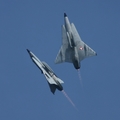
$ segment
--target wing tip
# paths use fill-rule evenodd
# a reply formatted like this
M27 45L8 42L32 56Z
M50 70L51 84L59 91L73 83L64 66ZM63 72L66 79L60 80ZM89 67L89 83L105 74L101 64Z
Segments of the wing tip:
M55 61L54 63L56 64L59 64L60 62L56 60Z

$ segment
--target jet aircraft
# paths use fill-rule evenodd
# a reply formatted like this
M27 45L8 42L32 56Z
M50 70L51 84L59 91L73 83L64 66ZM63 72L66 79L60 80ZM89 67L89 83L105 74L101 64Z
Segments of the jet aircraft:
M94 56L98 55L97 54L95 51L82 41L78 33L74 24L69 22L69 20L65 12L64 15L64 21L65 25L62 25L62 45L57 55L55 62L56 64L59 63L66 62L73 63L73 64L76 69L80 69L81 65L80 64L81 61L87 57Z
M51 92L54 94L56 89L58 89L60 91L64 90L63 89L62 85L60 84L63 83L64 83L61 79L57 77L57 76L53 71L48 64L44 62L39 60L31 51L27 49L28 53L29 53L30 57L32 60L41 71L42 75L43 73L45 77L46 78L50 88Z

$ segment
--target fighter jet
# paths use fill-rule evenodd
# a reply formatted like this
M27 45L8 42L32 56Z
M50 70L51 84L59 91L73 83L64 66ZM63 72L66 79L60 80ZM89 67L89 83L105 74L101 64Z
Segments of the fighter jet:
M53 71L48 64L43 61L40 61L31 51L27 49L28 53L29 53L30 57L32 60L41 71L42 75L43 73L45 77L46 78L50 88L51 92L54 94L56 89L58 89L60 91L64 90L63 89L63 88L61 84L62 83L64 83L61 79L57 77L57 76Z
M78 33L74 24L69 22L69 20L65 12L64 14L64 21L65 25L62 25L62 45L57 55L55 62L56 64L59 63L66 62L73 63L73 64L76 69L80 69L81 65L80 62L87 57L94 56L98 55L97 54L95 51L82 41Z

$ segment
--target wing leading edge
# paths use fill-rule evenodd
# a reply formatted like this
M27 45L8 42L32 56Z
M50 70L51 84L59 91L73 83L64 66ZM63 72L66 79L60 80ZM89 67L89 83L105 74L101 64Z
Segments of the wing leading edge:
M83 58L90 57L91 56L95 56L98 54L96 52L85 43L83 42L78 32L77 31L77 30L74 24L72 22L71 25L74 41L75 40L76 45L78 49L79 50L77 51L82 50L84 51L84 55ZM79 52L79 56L81 57L81 52Z
M63 24L62 29L62 45L57 55L55 62L57 65L57 63L68 62L72 62L71 58L70 60L71 56L71 53L72 51L69 45L68 39L67 38L65 26Z

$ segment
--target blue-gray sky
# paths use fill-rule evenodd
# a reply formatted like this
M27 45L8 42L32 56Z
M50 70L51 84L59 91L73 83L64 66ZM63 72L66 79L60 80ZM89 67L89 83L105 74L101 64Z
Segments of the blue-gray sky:
M0 120L69 120L120 120L120 97L119 93L120 89L120 53L119 54L120 46L120 0L103 0L99 1L93 0L92 1L86 0L68 0L55 1L46 0L42 1L38 0L0 0L0 53L1 57L0 62ZM83 41L86 43L97 52L98 56L89 58L82 61L81 66L81 73L83 85L83 91L82 91L78 75L72 64L66 63L55 65L54 62L56 56L61 45L61 26L64 22L63 17L63 12L66 12L71 22L74 23ZM56 91L55 96L51 93L45 78L31 60L25 48L29 49L42 60L46 61L60 78L64 81L63 87L65 91L72 100L79 110L79 112L73 107L60 91Z

